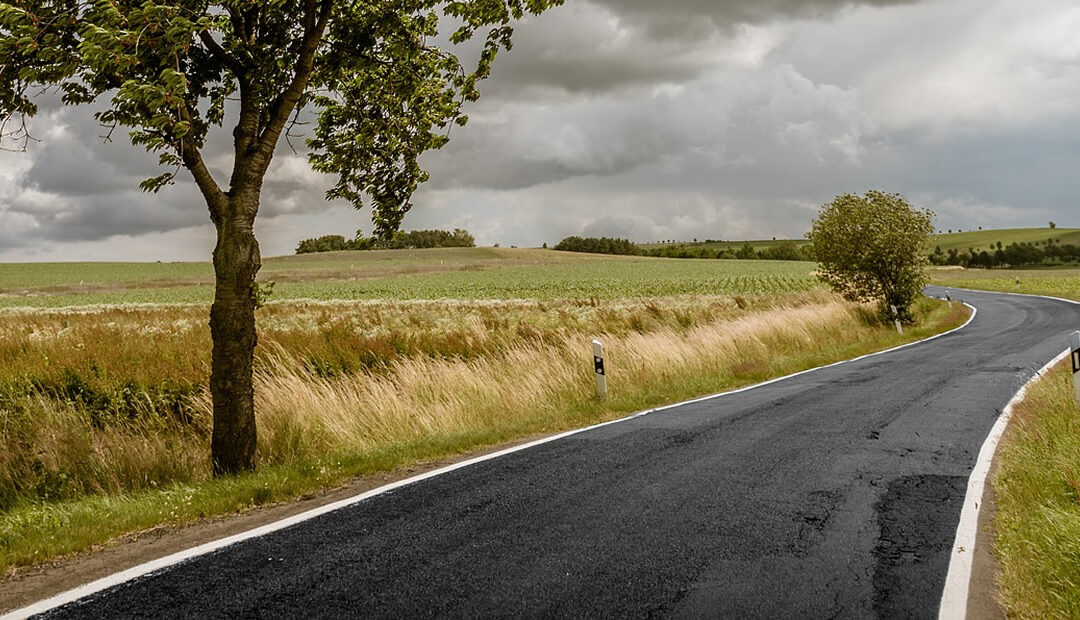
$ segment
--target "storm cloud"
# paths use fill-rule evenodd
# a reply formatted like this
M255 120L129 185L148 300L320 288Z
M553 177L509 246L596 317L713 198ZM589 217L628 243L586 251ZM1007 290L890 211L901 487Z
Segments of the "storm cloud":
M468 227L482 244L540 245L570 234L615 235L637 240L801 236L819 205L840 193L878 188L898 192L937 212L940 229L1074 223L1080 132L1080 8L1070 1L941 0L913 2L642 0L578 0L518 25L513 51L500 57L466 128L454 128L450 145L423 158L433 177L416 196L406 228ZM201 259L213 243L204 205L186 174L157 195L138 192L138 181L158 173L154 157L128 145L122 135L105 145L90 110L48 106L33 128L42 141L25 154L0 153L0 258L11 261L62 258ZM266 254L289 253L300 238L370 228L367 214L322 199L330 180L310 171L303 156L282 145L267 178L257 230ZM230 157L227 129L208 145L207 158L219 178L225 179Z

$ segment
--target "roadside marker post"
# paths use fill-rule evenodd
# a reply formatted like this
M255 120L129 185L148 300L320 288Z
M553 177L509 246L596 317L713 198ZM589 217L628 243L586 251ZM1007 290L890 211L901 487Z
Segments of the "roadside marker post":
M903 330L901 324L899 320L898 310L895 305L890 305L894 319L894 323L898 334L903 335Z
M947 289L945 293L945 294L949 309L950 307L951 309L952 305L951 294Z
M1072 377L1075 397L1077 405L1080 405L1080 331L1075 331L1071 334L1070 343L1072 371Z
M604 365L603 344L598 340L594 338L592 345L594 360L594 370L596 377L596 388L598 398L603 399L606 397L607 391L605 366Z

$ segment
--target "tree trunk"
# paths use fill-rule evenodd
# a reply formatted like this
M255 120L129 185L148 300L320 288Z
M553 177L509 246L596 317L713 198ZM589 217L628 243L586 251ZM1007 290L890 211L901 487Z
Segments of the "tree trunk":
M255 467L256 425L254 412L253 357L256 344L255 311L255 277L261 265L259 246L253 232L254 215L257 211L258 197L243 199L235 196L230 198L228 211L217 222L217 243L213 256L216 281L215 295L209 318L213 343L210 385L213 404L213 425L211 445L213 472L215 477L251 470Z

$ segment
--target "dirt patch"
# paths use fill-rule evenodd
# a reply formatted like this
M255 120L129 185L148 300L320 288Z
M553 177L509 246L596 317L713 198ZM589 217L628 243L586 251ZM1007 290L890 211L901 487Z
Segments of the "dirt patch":
M537 440L549 435L537 435L528 438L449 458L405 467L389 472L356 478L338 487L292 501L257 507L237 513L205 519L185 526L161 526L123 536L88 551L64 557L43 565L18 569L0 580L0 613L18 609L115 573L203 544L237 534L399 481L473 458Z

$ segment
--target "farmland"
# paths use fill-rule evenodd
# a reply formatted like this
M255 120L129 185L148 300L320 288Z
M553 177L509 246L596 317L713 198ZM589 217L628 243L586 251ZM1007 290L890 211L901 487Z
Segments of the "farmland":
M981 230L933 235L930 242L931 250L939 246L944 253L952 249L959 251L965 251L973 248L978 251L989 250L999 242L1004 246L1016 243L1032 243L1041 245L1052 239L1055 243L1080 245L1080 229L1054 228L1028 228Z
M422 250L384 250L364 252L342 252L267 259L260 274L260 282L274 282L272 300L457 299L539 299L588 298L611 299L696 294L729 294L752 295L807 291L817 287L810 264L769 261L681 261L575 254L545 250L486 248ZM59 307L81 305L132 303L184 303L209 304L212 298L212 272L209 263L76 263L35 265L0 264L0 307Z
M943 286L1005 292L1044 295L1066 298L1080 301L1080 269L1072 268L1012 270L992 269L936 269L931 271L931 283Z
M557 431L807 368L922 337L964 321L963 310L925 301L919 308L924 323L900 336L867 308L840 301L814 281L809 263L631 258L498 248L349 252L266 259L262 282L276 282L271 301L257 311L256 404L259 432L257 472L223 481L210 478L208 447L211 407L207 393L210 341L206 315L210 292L208 264L1 265L0 368L0 572L49 560L140 529L184 523L315 492L354 477L463 453L526 436ZM609 399L599 402L591 392L589 340L602 337L610 358Z

